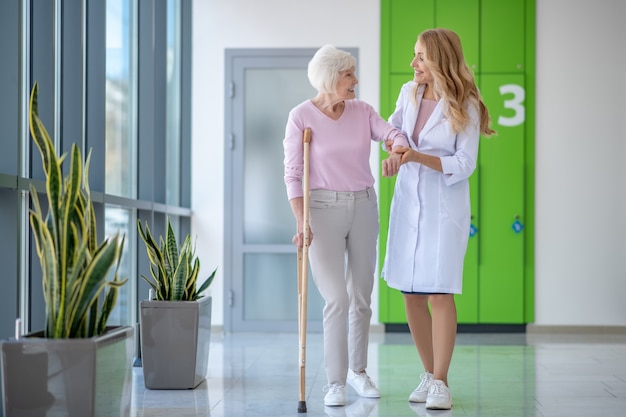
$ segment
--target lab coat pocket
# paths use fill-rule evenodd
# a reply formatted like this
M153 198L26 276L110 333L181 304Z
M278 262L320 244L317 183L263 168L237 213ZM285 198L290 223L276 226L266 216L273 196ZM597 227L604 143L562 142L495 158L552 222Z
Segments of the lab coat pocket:
M463 181L449 186L443 185L444 193L442 194L443 200L443 207L448 216L448 220L455 224L458 228L464 230L469 228L470 210L469 185L467 181Z

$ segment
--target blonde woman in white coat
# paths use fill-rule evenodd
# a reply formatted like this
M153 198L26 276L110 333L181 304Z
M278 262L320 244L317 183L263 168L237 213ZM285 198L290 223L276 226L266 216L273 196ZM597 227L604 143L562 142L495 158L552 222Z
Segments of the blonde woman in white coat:
M408 324L424 369L419 385L409 396L410 402L426 402L427 409L451 409L452 399L448 385L448 373L456 338L457 320L454 294L460 294L462 289L463 262L469 237L470 217L469 178L476 166L480 135L490 135L495 133L489 126L490 120L488 112L480 96L472 74L465 62L459 37L452 31L445 29L432 29L421 33L418 37L411 66L414 70L414 79L403 86L396 104L396 109L389 120L390 124L403 130L409 138L410 147L393 149L401 159L391 207L388 241L383 275L389 286L403 292ZM383 175L390 176L396 174L390 162L383 161Z

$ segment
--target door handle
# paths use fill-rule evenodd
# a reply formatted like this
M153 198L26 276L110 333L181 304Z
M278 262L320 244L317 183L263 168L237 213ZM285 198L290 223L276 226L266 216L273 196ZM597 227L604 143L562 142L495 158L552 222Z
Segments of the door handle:
M478 233L478 229L474 223L474 217L475 216L471 215L470 226L469 237L473 237Z
M512 227L513 231L517 234L521 233L524 227L523 223L520 220L520 216L518 215L516 215L511 227Z

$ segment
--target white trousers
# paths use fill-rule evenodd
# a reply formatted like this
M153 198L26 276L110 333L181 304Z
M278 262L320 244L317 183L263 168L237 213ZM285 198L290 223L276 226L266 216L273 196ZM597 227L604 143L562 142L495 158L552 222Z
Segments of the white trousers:
M324 358L328 384L346 384L348 368L358 371L366 369L371 315L371 294L373 289L376 260L376 246L379 229L377 198L373 188L357 192L338 192L323 190L312 190L310 194L310 227L313 234L313 240L309 249L309 259L314 282L325 302L323 313Z

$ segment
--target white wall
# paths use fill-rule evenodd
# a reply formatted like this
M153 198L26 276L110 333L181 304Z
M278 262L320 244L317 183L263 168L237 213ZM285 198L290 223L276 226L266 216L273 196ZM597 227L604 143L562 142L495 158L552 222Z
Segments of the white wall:
M626 325L626 200L626 176L624 159L626 147L626 24L626 3L622 0L538 0L537 4L536 163L536 237L535 241L536 325Z
M536 183L536 272L536 325L626 325L626 303L622 302L626 289L626 218L622 214L626 207L623 164L626 111L626 49L622 43L626 36L626 26L620 22L626 14L626 3L621 0L537 0ZM224 125L224 48L318 47L329 42L338 46L359 48L359 97L378 108L379 98L379 0L263 0L194 0L193 40L193 131L192 182L193 234L198 236L197 249L206 273L215 266L223 267ZM210 294L214 297L214 325L223 325L223 276L220 269ZM374 318L378 317L378 288L373 296Z

